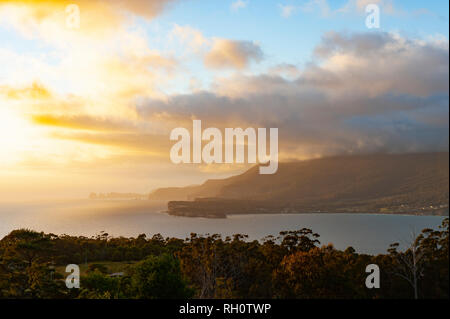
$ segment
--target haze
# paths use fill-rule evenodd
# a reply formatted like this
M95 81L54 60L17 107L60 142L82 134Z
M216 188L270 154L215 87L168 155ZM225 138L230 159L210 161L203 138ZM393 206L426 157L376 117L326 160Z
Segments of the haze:
M149 1L76 1L80 8L81 24L79 29L67 29L65 11L68 1L6 1L0 0L0 200L87 197L90 192L129 192L146 193L155 188L199 184L208 179L222 178L244 172L250 165L173 164L170 160L170 131L177 127L191 128L193 119L201 120L205 127L267 127L279 127L279 161L289 161L343 154L402 153L448 151L449 72L448 1L369 1L381 5L381 29L367 29L365 25L365 1L299 1L294 4L275 1L200 1L167 0Z

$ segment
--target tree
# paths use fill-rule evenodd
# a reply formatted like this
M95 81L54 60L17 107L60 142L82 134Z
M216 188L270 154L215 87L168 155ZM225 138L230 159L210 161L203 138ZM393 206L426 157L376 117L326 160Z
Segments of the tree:
M79 295L79 298L86 299L106 299L119 298L120 290L120 278L113 278L98 271L93 271L84 276L81 280L82 284L82 288Z
M300 298L304 299L313 298L354 298L363 295L362 289L364 280L363 278L365 274L363 266L357 262L357 256L351 253L344 252L334 249L332 245L319 248L318 247L305 251L297 251L285 257L276 271L274 275L275 289L275 296L279 298Z
M281 246L284 247L291 253L298 251L302 251L305 252L316 247L321 242L317 239L321 236L318 234L313 232L311 229L303 228L303 229L292 231L286 231L280 232L280 236L277 238L281 240Z
M135 292L135 297L142 299L179 299L188 298L193 296L193 291L187 287L187 283L182 276L179 261L169 254L164 254L160 256L151 256L135 265L132 270L131 279L132 290Z
M389 251L392 256L394 256L396 263L394 267L394 274L402 278L408 282L413 289L414 293L414 298L418 300L419 294L419 281L423 276L423 270L425 266L426 261L424 257L424 251L420 247L420 241L413 231L412 236L407 249L405 252L398 252L397 249L399 245L398 243L391 244Z

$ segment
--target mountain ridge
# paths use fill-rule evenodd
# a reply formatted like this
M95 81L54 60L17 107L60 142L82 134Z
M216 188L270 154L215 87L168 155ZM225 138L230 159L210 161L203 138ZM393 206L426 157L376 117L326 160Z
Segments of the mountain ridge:
M278 172L273 175L259 175L257 165L241 174L222 179L209 179L202 184L184 187L171 187L157 189L150 194L150 199L178 199L170 196L170 191L180 192L184 193L177 196L185 200L201 197L209 197L242 198L242 192L238 189L239 182L255 188L253 195L246 193L245 198L259 199L258 197L274 194L274 187L270 185L277 180L277 186L299 186L302 182L298 177L305 181L311 182L321 177L325 183L330 184L330 179L333 185L343 185L351 183L361 182L365 179L372 178L371 184L377 184L385 182L387 178L386 173L390 173L398 177L397 182L404 180L408 175L417 181L419 169L424 170L423 174L439 179L443 178L448 180L448 152L434 153L394 154L350 155L327 157L302 161L280 163ZM347 180L340 183L338 179L346 176ZM158 195L167 196L166 198L158 198ZM437 176L439 171L442 173L441 177ZM315 187L309 187L308 193ZM281 183L280 179L287 179Z
M442 153L380 154L327 157L298 162L280 163L278 172L273 175L260 175L257 166L251 168L242 174L219 180L209 180L201 185L182 188L173 188L159 189L149 195L149 199L163 199L177 202L168 203L169 212L196 215L216 213L221 216L232 213L291 212L359 212L394 213L440 214L448 213L449 185L449 152Z

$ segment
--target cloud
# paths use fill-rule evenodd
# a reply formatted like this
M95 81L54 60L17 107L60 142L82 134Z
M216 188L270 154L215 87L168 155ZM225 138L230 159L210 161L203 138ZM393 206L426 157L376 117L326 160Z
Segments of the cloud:
M208 38L199 30L187 25L181 26L175 24L170 34L178 39L184 45L188 48L187 52L194 52L196 56L203 59L204 66L210 69L233 69L242 70L250 66L252 62L260 62L264 57L264 53L257 43L249 41L242 41L220 38Z
M396 15L405 14L405 11L394 6L394 2L391 0L349 0L340 7L333 9L329 4L328 0L310 0L305 3L297 7L293 7L293 11L299 9L303 12L308 13L318 13L324 18L335 16L339 14L353 14L366 15L365 9L367 5L371 4L375 4L379 6L382 13L389 15Z
M165 94L161 89L175 76L179 66L177 60L171 56L165 56L159 52L149 48L147 42L143 36L134 30L132 33L120 32L116 34L116 38L112 41L107 40L94 43L79 43L71 49L60 48L52 52L53 56L36 57L32 52L28 52L20 54L6 49L0 49L0 63L4 66L1 71L0 86L10 87L9 95L19 97L24 100L23 105L30 101L32 105L40 104L41 99L30 100L21 90L30 90L29 86L33 83L38 83L48 91L55 91L54 101L62 102L62 96L76 96L79 100L84 99L83 103L90 104L91 112L111 110L114 106L114 112L120 113L136 96L145 95L157 96L162 99ZM34 94L37 94L38 87L34 87ZM45 103L53 103L50 97Z
M102 0L81 0L77 1L57 0L46 0L42 1L26 0L11 1L7 0L0 0L0 26L12 27L27 39L39 39L57 48L72 49L82 45L87 48L100 47L99 42L108 41L113 42L119 33L128 33L137 26L136 17L149 21L162 12L169 6L175 3L179 0L157 0L147 1L133 0L129 1L121 0L106 1ZM73 28L70 23L77 11L65 11L69 4L78 6L79 20L79 27Z
M25 87L12 87L4 85L0 85L0 95L4 95L6 98L16 100L27 98L28 99L46 99L51 97L51 94L46 87L37 82L32 82L31 86Z
M29 14L28 18L32 19L39 23L51 18L59 17L64 19L64 14L66 7L70 4L76 4L79 8L84 20L86 20L90 26L99 26L103 23L113 24L120 23L126 18L126 13L130 13L134 15L149 19L153 18L162 12L167 7L179 0L154 0L150 1L132 0L111 0L107 1L99 0L77 0L76 2L65 0L0 0L0 6L6 7L18 10L27 9ZM100 15L98 10L101 10L102 21L94 24L89 24L95 22L90 20L93 14Z
M358 12L365 12L365 9L367 5L371 4L375 4L379 5L383 13L389 14L392 15L400 12L399 10L395 8L392 0L350 0L348 4L350 6L354 6Z
M288 18L297 11L298 8L296 6L288 5L278 4L279 9L280 7L281 12L281 16L284 18Z
M135 138L124 133L139 135L166 133L157 125L152 125L143 121L138 122L131 106L138 96L153 96L160 99L165 95L159 91L158 85L164 86L166 76L170 76L176 66L176 62L151 51L141 50L137 47L125 45L126 52L112 51L108 53L94 50L70 51L58 61L49 64L45 60L38 60L27 54L18 54L0 48L0 64L4 65L0 82L0 114L5 108L8 113L8 118L16 119L8 128L13 131L10 146L2 148L1 160L7 160L8 165L19 165L24 159L33 158L33 153L48 161L47 166L56 165L75 165L80 161L92 163L100 159L121 157L126 153L130 157L151 156L156 150L151 148L144 150L142 145L140 150ZM108 138L114 138L114 134L123 142L112 145L112 142L106 143ZM91 133L90 139L76 138L82 131ZM130 147L125 147L126 141L130 141ZM2 124L9 119L2 118ZM110 134L106 139L106 133Z
M269 69L268 72L271 75L278 75L284 77L294 79L292 78L296 78L301 75L300 74L300 70L296 66L292 64L283 63L274 66Z
M71 165L80 161L93 164L98 160L125 156L140 158L144 152L149 157L153 149L141 150L135 141L138 135L162 134L166 131L157 125L136 121L136 115L130 107L140 95L160 99L165 97L164 89L170 89L169 81L178 73L178 61L170 54L164 54L150 48L146 30L131 20L133 16L151 19L174 1L91 1L83 0L77 2L81 11L81 29L69 30L65 24L65 1L0 1L0 24L6 24L8 32L13 27L19 43L32 39L39 43L39 53L25 49L19 53L9 48L0 48L0 112L5 108L12 119L19 119L9 126L15 133L3 157L11 167L21 164L22 159L34 158L31 162L36 162L34 153L51 164ZM117 142L113 147L105 140L115 136L124 143ZM89 134L90 139L76 137L82 134ZM23 136L28 138L22 143L17 143ZM126 140L134 147L125 148ZM95 140L99 143L88 143Z
M248 4L248 1L238 0L236 1L234 1L231 5L231 9L234 11L238 11L240 9L246 8Z
M167 136L159 134L133 133L105 133L101 134L78 132L63 132L57 131L51 133L51 136L56 139L78 142L95 145L103 147L109 147L116 148L115 156L120 156L127 154L128 156L133 155L137 158L144 156L148 159L154 156L153 160L162 159L168 159L170 153L171 143ZM129 151L135 152L130 154Z
M63 115L41 114L35 114L31 116L32 123L39 125L78 130L82 130L101 131L99 132L107 131L124 132L136 130L136 128L132 125L123 121L114 120L103 118L94 117L86 115L75 115L71 116Z
M322 17L329 17L333 12L330 7L327 1L328 0L310 0L302 6L300 7L303 12L307 12L309 13L313 12L318 11Z
M243 69L249 66L253 62L258 62L262 60L264 55L259 45L253 42L247 41L238 41L225 39L215 38L211 49L204 58L204 63L206 67L213 69L234 68L239 69Z
M363 33L350 35L343 33L330 32L323 37L322 44L316 48L315 53L318 58L325 59L321 66L308 71L303 79L305 81L316 81L316 85L329 85L342 88L351 87L358 94L367 94L371 96L391 91L401 94L409 94L417 96L425 96L442 92L446 92L449 84L448 71L448 39L446 44L407 39L396 34L386 33Z
M202 32L196 29L189 26L182 26L175 24L170 34L176 37L184 44L194 51L197 52L206 47L209 46L211 41L204 36Z
M83 158L83 151L75 152L70 143L90 144L90 152L105 157L103 147L108 147L107 156L117 157L132 152L139 158L145 154L163 154L170 143L155 142L158 147L152 148L152 142L145 143L145 139L163 141L173 127L190 127L194 118L201 119L206 127L278 127L280 131L280 158L301 158L352 152L434 150L448 148L448 66L448 40L444 38L409 39L393 33L343 33L331 32L325 34L315 49L311 62L300 69L294 65L286 64L274 65L266 74L252 75L235 74L229 77L216 77L209 91L201 90L202 85L194 78L192 82L195 93L182 95L165 95L162 99L155 91L155 85L162 79L158 72L170 73L177 63L150 50L135 39L129 41L128 51L120 54L87 56L93 63L84 64L86 55L74 56L57 66L22 65L21 58L17 58L25 72L30 69L77 85L74 93L62 93L45 85L48 81L44 76L41 81L17 86L0 84L0 100L6 99L8 105L20 108L26 114L31 114L32 122L46 131L52 139L69 143L57 151L66 152L75 158ZM227 67L241 69L263 55L258 46L257 54L247 54L252 51L234 44L242 42L214 39L214 44L205 59L214 51L219 56L210 67L219 68ZM0 51L0 59L7 68L15 58L5 50ZM52 153L56 146L47 149L43 145L40 154ZM217 41L232 42L232 46L217 45ZM36 135L35 143L41 139Z
M405 38L395 34L377 32L349 34L343 33L329 33L324 36L321 44L317 46L312 62L299 72L296 77L285 77L275 72L250 76L237 74L230 77L216 79L212 91L173 96L164 101L144 100L135 107L139 116L150 121L162 120L170 125L178 125L189 128L193 119L201 119L205 127L279 127L280 137L280 158L300 158L347 153L384 152L403 152L448 150L448 120L449 102L449 61L448 44Z

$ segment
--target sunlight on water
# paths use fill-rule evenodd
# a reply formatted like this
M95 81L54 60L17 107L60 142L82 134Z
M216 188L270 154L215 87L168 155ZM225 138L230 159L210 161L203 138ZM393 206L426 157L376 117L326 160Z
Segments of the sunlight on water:
M200 234L210 234L219 233L225 236L239 233L249 235L250 239L261 239L268 235L276 235L283 230L292 230L307 227L320 234L321 244L333 243L337 249L344 249L351 245L359 252L375 254L384 253L391 243L396 242L402 243L409 240L413 231L417 233L427 227L436 228L444 217L425 216L342 214L260 215L240 215L230 216L226 219L212 219L175 217L162 213L166 208L166 202L156 201L107 201L71 200L70 201L38 202L0 204L0 234L1 238L14 229L25 228L58 234L93 236L104 230L114 236L136 236L144 232L147 236L159 233L166 237L186 238L193 232Z

